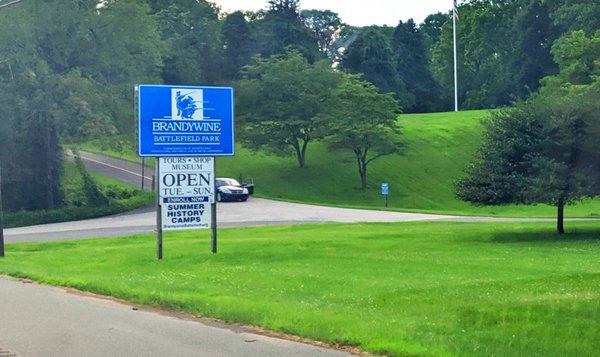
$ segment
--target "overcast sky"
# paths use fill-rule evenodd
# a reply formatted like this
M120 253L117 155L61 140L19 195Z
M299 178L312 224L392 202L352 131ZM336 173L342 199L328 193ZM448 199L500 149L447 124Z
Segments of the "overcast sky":
M452 7L452 0L301 0L301 5L302 9L328 9L338 13L344 22L357 26L373 25L371 24L396 26L399 20L407 20L412 17L418 24L428 15L440 11L444 12L449 11ZM231 12L237 10L258 10L266 7L267 0L208 0L218 4L221 8L227 12Z

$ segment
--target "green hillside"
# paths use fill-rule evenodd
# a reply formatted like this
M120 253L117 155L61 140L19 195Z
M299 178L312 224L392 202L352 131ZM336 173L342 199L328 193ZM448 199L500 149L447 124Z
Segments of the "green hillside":
M462 174L474 151L479 145L482 135L481 120L489 111L466 111L457 113L413 114L400 116L400 121L407 144L405 155L395 155L382 158L372 163L369 169L369 188L365 191L359 190L359 179L353 155L349 152L329 152L324 143L314 143L308 147L307 166L303 169L298 168L293 157L282 158L259 152L251 152L238 146L236 157L219 159L217 170L219 176L254 178L258 195L273 198L325 204L375 208L383 208L384 201L379 193L380 182L389 182L391 193L389 199L390 209L447 213L517 216L554 216L554 208L542 205L527 206L477 207L455 199L453 184ZM567 208L567 216L600 216L600 200L593 200Z
M360 190L356 164L352 153L344 151L329 152L324 143L312 143L309 147L307 157L307 167L299 169L293 155L283 158L261 152L252 152L238 145L235 157L221 158L217 161L217 171L219 176L252 178L256 182L256 195L271 198L331 205L379 209L384 209L384 201L379 191L380 183L387 181L390 185L389 210L430 212L469 215L485 215L551 217L555 216L555 208L543 205L531 206L489 206L479 207L457 200L454 195L454 183L463 173L474 152L481 142L482 132L481 120L490 112L482 110L476 111L401 115L399 119L406 144L405 154L384 157L370 164L368 173L369 187L366 191ZM565 215L573 217L600 217L600 200L596 199L568 207ZM131 160L139 160L133 149L121 152L106 148L97 142L78 145L83 150L98 152Z

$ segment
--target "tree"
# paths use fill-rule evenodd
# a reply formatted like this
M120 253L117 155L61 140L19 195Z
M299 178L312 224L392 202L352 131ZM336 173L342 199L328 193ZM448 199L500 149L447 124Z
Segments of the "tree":
M41 2L19 6L28 11L27 15L14 19L23 22L31 21L30 28L19 36L27 37L33 46L29 53L33 59L49 67L46 76L55 78L56 86L52 92L58 108L70 111L56 115L61 133L80 138L84 137L83 122L89 120L106 126L104 132L110 132L114 128L120 129L122 133L134 134L135 122L131 114L132 88L135 83L160 81L163 46L157 24L147 4L134 0L104 1L102 8L97 8L98 2L89 0L79 1L58 0L51 3Z
M220 83L223 76L222 69L222 47L220 25L218 18L218 11L214 5L204 0L177 0L173 1L155 0L149 0L161 29L161 37L166 42L166 47L162 78L165 83L174 84L196 84L200 83L213 84Z
M518 13L527 0L477 0L460 5L460 19L457 24L457 49L459 69L458 73L459 91L459 100L461 108L490 108L508 105L517 99L516 90L524 87L516 81L514 73L515 46L519 32L515 30L515 24ZM432 52L432 71L436 80L439 84L447 108L451 107L454 92L453 61L453 35L452 22L448 20L443 27L439 41Z
M243 13L238 10L226 17L221 28L221 31L223 39L224 55L223 54L224 78L232 80L239 79L242 67L250 63L251 59L253 42L250 27L247 22Z
M467 171L468 175L456 185L459 198L478 204L545 203L557 206L557 233L564 234L564 207L585 198L600 195L600 148L597 143L600 132L600 91L597 87L581 88L548 88L528 101L520 104L516 108L495 112L485 125L486 131L484 143Z
M345 25L343 23L338 14L329 10L305 10L301 12L301 17L307 27L314 33L318 40L320 50L329 58L334 62L337 58L337 47L335 43Z
M85 59L84 65L73 69L74 73L80 73L84 81L90 76L93 80L93 89L102 101L98 105L94 105L92 111L96 123L109 120L121 133L133 136L137 124L131 112L131 105L134 99L132 88L135 84L160 82L166 48L161 36L159 25L148 4L135 0L113 0L105 2L105 6L101 10L91 9L89 29L84 27L81 32L88 33L94 46L83 51L82 55ZM94 102L94 96L86 97L86 102ZM104 131L108 132L113 128L108 128ZM73 1L67 1L70 5Z
M532 0L517 19L516 27L519 33L518 44L518 50L515 55L515 71L521 91L518 95L522 97L538 90L540 86L540 80L544 77L557 72L557 68L552 58L551 49L552 44L556 39L558 35L558 31L550 18L549 4L540 0Z
M555 77L546 79L546 81L557 80L562 83L568 83L578 85L590 84L600 76L600 29L594 35L587 37L583 30L577 30L565 35L555 42L552 48L554 59L560 70L559 74Z
M359 74L363 74L365 80L372 83L383 93L395 92L403 108L412 106L414 102L414 97L406 90L406 85L398 75L396 70L395 57L390 44L390 37L385 34L385 30L374 26L361 29L355 40L349 45L344 54L341 64L342 68L352 73Z
M269 11L275 12L287 17L294 17L299 14L300 0L268 0L268 5Z
M400 133L397 123L397 117L400 111L396 101L391 94L380 94L375 86L361 79L357 75L344 74L342 82L335 91L335 106L328 120L332 135L328 137L329 147L333 150L344 149L352 151L355 155L362 190L367 188L367 170L370 163L383 156L399 152L401 148L399 137Z
M134 118L131 114L132 88L135 82L159 81L162 62L162 43L154 17L149 14L150 9L146 3L133 0L107 0L98 8L98 1L88 0L75 1L58 0L51 2L23 2L7 11L0 12L0 100L2 106L2 138L10 138L0 154L5 173L5 197L9 210L33 210L57 208L63 203L60 185L63 159L58 137L81 139L94 135L103 137L118 132L134 134Z
M423 43L423 39L413 20L411 19L404 23L401 20L395 29L392 40L392 47L396 57L396 69L399 77L406 85L408 91L414 99L414 104L404 110L408 112L426 112L431 111L436 108L437 96L436 84L428 68L428 60Z
M426 51L428 59L430 60L432 55L432 50L439 40L441 35L443 26L452 18L449 15L444 13L439 12L434 14L429 15L424 19L423 23L419 25L419 31L422 35L423 39L423 45Z
M264 148L282 156L291 150L295 153L299 167L304 167L306 163L306 151L310 142L323 138L327 132L321 119L329 109L333 90L339 81L339 75L333 71L327 61L321 61L311 65L299 52L289 51L283 56L273 56L267 59L255 58L253 63L244 69L244 78L237 84L238 94L238 111L243 122L240 136L245 145L253 149Z
M555 23L561 30L564 33L576 30L583 30L588 34L592 34L600 28L600 5L597 1L581 0L547 0L552 9L552 17Z
M268 0L268 9L260 19L254 25L255 27L254 32L257 40L258 52L264 57L284 54L289 47L299 52L311 63L312 63L323 57L320 52L316 35L306 26L301 17L299 10L299 0Z
M61 205L62 197L60 186L62 158L57 129L57 109L48 93L54 93L56 86L56 78L45 61L40 58L36 41L36 22L31 11L36 5L25 3L20 6L12 8L9 16L6 12L0 12L0 26L11 32L0 31L0 52L3 56L0 60L0 98L2 121L0 137L3 141L0 153L0 163L3 169L3 200L7 210L53 209Z

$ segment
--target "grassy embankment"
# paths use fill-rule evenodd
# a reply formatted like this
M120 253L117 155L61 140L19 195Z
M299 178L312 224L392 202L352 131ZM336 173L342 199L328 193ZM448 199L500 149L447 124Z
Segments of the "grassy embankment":
M538 355L543 356L596 355L600 347L600 222L570 222L567 227L572 233L561 239L554 234L553 228L541 223L428 223L304 225L221 230L220 254L210 255L208 232L171 233L165 237L165 261L159 262L154 259L155 243L153 235L139 235L130 238L36 244L12 244L7 247L7 257L0 260L0 273L122 298L138 303L169 308L289 333L334 344L355 345L370 352L394 355Z
M90 174L98 185L99 189L108 197L109 204L98 207L93 207L86 205L82 196L83 188L83 181L74 164L65 163L61 184L64 195L64 206L58 209L37 211L5 212L4 221L6 227L15 227L78 220L98 217L121 213L152 205L154 201L154 194L142 191L127 183L92 172Z
M544 205L531 206L513 205L494 207L490 206L478 207L458 200L454 194L454 182L461 177L476 148L480 145L482 134L481 119L487 115L488 111L465 111L456 113L413 114L400 116L399 120L407 146L404 155L395 155L382 158L370 164L368 175L370 186L366 191L360 190L356 164L351 152L329 152L324 143L312 143L309 147L307 157L307 168L299 169L293 157L281 158L261 152L255 153L238 146L236 157L219 159L217 167L219 176L254 178L256 185L257 195L272 198L322 204L383 209L383 200L379 192L380 182L389 182L391 193L389 198L390 210L420 211L467 215L484 215L550 217L555 216L555 208ZM568 207L565 215L573 217L600 217L600 200L596 199ZM102 150L99 146L88 143L80 148L134 160L139 159L131 149L123 152Z

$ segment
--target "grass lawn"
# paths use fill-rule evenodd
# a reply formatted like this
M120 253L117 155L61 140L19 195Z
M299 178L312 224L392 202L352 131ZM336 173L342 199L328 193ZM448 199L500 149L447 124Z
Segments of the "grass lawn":
M600 222L568 222L567 228L571 233L562 239L555 236L553 223L453 223L325 224L220 230L220 254L209 254L209 231L170 233L165 237L165 261L155 261L154 235L141 235L124 238L71 242L8 244L6 258L0 260L1 273L113 296L148 305L174 308L194 314L254 325L327 342L354 345L371 352L394 355L517 355L533 356L597 355L600 345Z
M365 191L359 190L359 178L353 153L344 151L329 152L324 143L313 143L309 145L307 156L307 167L303 169L298 168L293 156L283 158L260 152L251 152L238 145L235 157L218 159L217 166L218 175L237 178L241 176L255 179L257 196L304 202L351 207L383 209L384 202L380 194L380 183L386 182L390 184L389 210L419 211L467 215L484 215L550 217L555 216L555 208L544 205L533 206L513 205L497 207L488 206L478 207L455 199L454 182L463 175L464 170L481 141L482 134L481 119L488 115L488 111L465 111L457 113L409 114L400 116L399 120L406 143L405 155L394 155L381 158L370 165L368 174L369 188ZM600 198L566 208L566 215L573 217L600 217ZM116 152L101 148L99 144L87 143L79 148L132 160L139 159L133 150Z

